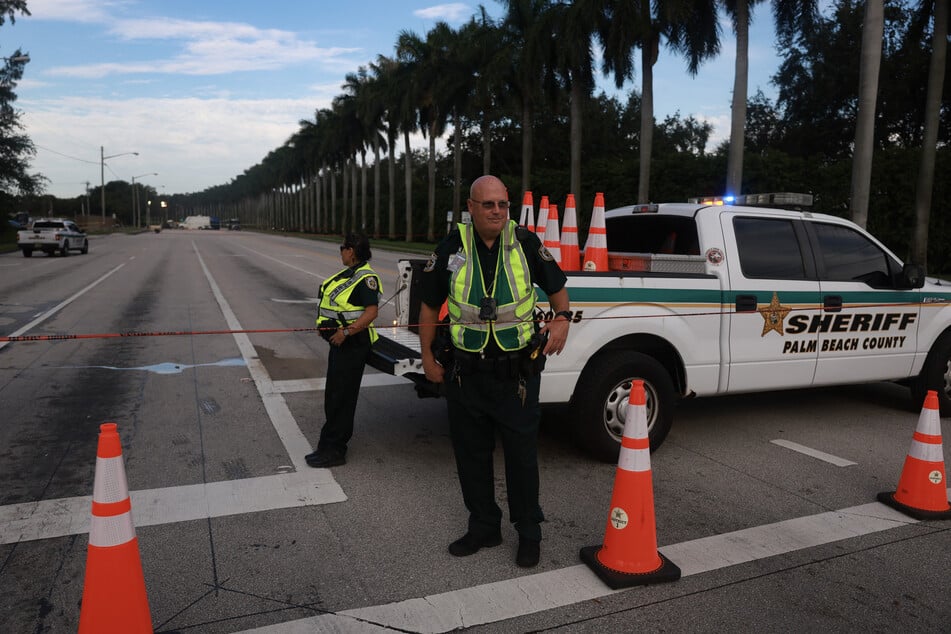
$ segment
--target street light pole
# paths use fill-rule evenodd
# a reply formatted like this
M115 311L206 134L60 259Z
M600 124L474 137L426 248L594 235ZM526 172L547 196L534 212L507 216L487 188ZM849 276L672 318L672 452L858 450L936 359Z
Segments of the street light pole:
M148 173L132 177L133 201L133 210L134 222L137 229L141 226L141 218L140 216L138 198L136 184L136 178L140 178L146 176L157 176L159 173Z
M104 165L106 159L126 155L133 155L138 156L138 152L128 152L106 156L104 154L104 147L101 145L101 162L100 160L101 168L101 204L102 228L105 228L105 201L104 178Z

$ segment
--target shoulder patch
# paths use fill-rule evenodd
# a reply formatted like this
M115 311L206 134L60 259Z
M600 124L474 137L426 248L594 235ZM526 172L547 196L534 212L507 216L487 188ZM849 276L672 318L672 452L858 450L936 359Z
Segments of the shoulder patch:
M432 253L424 268L423 267L423 272L431 272L434 270L437 259L437 253Z
M546 261L553 261L554 258L548 249L543 245L539 248L538 253L541 258Z
M376 277L371 275L367 277L366 282L367 287L372 291L377 291L379 285Z

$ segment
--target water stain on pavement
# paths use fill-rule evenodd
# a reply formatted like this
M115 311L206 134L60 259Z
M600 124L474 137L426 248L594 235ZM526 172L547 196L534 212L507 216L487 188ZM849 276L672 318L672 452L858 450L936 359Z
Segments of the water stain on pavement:
M322 376L326 371L324 364L321 360L315 357L295 358L281 358L271 349L258 346L254 346L260 360L264 365L272 381L299 380Z

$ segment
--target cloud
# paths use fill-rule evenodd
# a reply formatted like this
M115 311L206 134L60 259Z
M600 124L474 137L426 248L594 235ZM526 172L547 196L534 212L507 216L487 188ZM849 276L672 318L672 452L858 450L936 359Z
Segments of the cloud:
M473 13L472 8L463 3L448 3L417 10L413 12L414 16L424 19L429 19L437 21L441 20L450 23L459 23L468 19Z
M87 23L101 23L109 20L112 9L128 6L129 2L121 0L29 0L28 9L31 14L31 19L65 21Z

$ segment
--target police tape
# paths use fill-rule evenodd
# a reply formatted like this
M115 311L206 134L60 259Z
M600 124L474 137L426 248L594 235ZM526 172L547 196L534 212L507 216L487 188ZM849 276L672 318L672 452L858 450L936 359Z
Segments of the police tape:
M0 336L0 343L32 342L146 337L220 335L235 334L263 334L313 332L318 333L327 328L313 327L300 328L270 328L233 330L229 329L196 331L156 331L152 332L130 331L115 333L64 334L7 336ZM762 308L741 311L733 310L683 312L658 314L593 316L584 316L584 309L571 311L570 323L585 321L627 319L688 318L692 317L760 314L766 319L778 309L767 304ZM826 313L825 318L830 319L834 315L850 310L877 308L893 308L947 305L950 302L909 302L905 303L871 304L865 303L832 311L823 309L823 305L783 308L787 314L802 311L820 311ZM378 332L383 333L397 329L417 330L423 323L398 325L375 325ZM551 310L542 312L540 316L532 321L543 324L549 322L554 316ZM510 325L517 321L497 320L496 325ZM437 327L445 322L436 322ZM477 324L483 322L471 322Z

